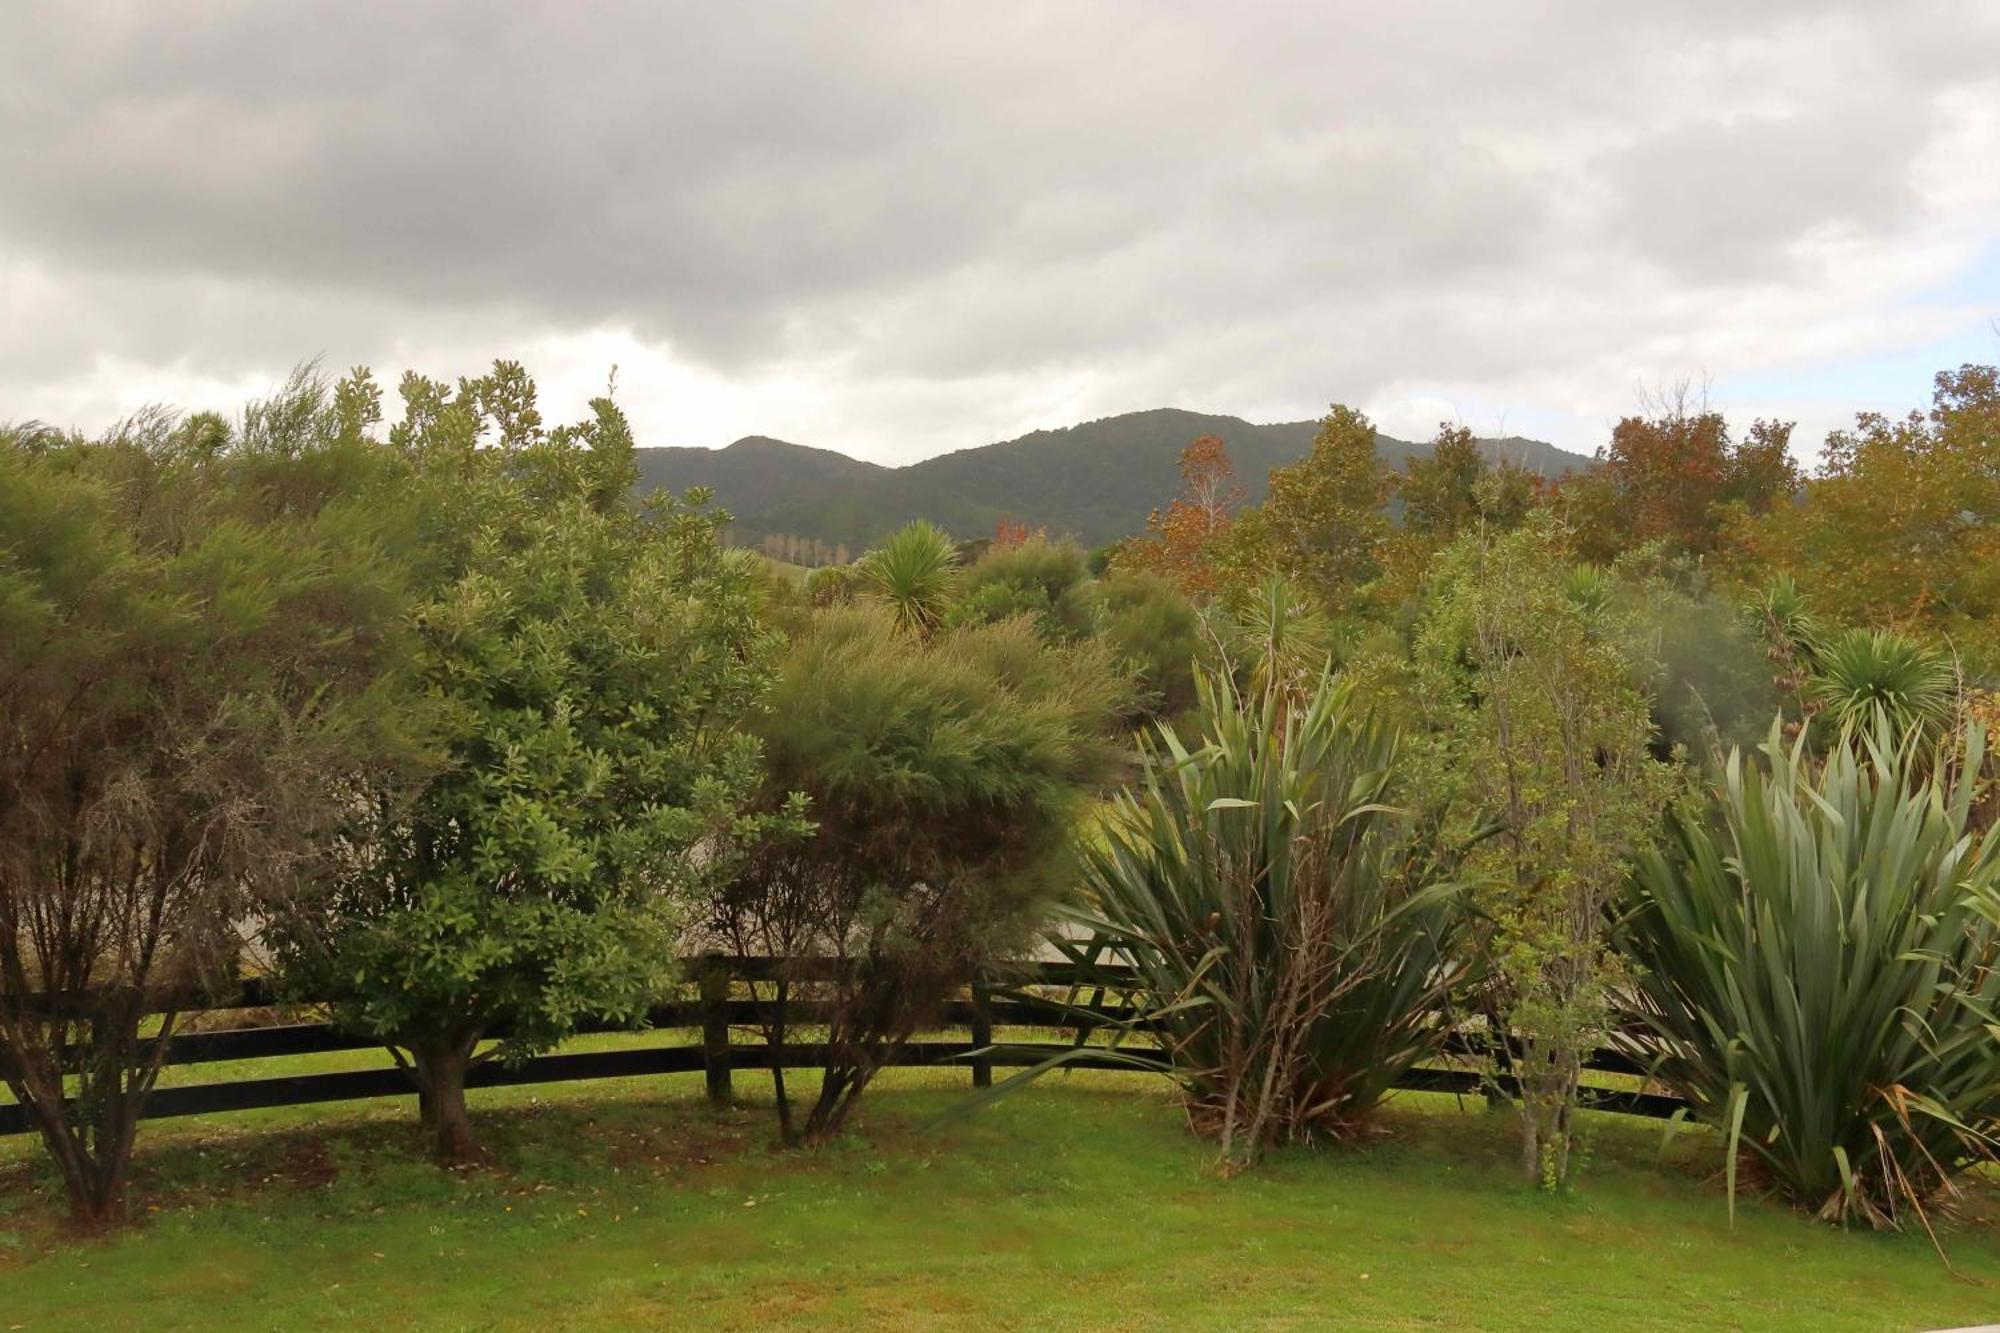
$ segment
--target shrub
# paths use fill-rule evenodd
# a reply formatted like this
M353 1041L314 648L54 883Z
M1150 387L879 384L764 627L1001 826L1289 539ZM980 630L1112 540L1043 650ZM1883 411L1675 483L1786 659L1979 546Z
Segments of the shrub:
M1085 600L1096 640L1132 674L1137 690L1128 716L1135 721L1144 716L1173 718L1196 706L1196 663L1207 650L1200 615L1169 579L1148 573L1116 573L1072 591L1071 600Z
M858 565L825 565L811 571L805 579L804 590L807 601L816 608L851 602L861 582L861 573Z
M1435 571L1435 596L1416 644L1445 751L1442 781L1459 789L1462 815L1492 833L1471 855L1489 984L1481 998L1495 1024L1512 1033L1517 1050L1508 1063L1520 1091L1523 1170L1547 1189L1567 1184L1575 1146L1575 1109L1583 1061L1607 1034L1610 998L1621 979L1604 928L1606 910L1635 853L1650 842L1675 785L1674 770L1651 757L1652 729L1631 610L1620 597L1578 600L1575 575L1564 571L1570 535L1546 519L1494 538L1475 531L1445 551Z
M1082 852L1084 902L1078 920L1139 973L1132 1000L1155 1023L1194 1124L1218 1138L1225 1167L1243 1166L1276 1140L1349 1132L1413 1064L1437 1052L1446 1034L1440 1011L1458 967L1450 948L1459 915L1403 815L1388 805L1398 768L1398 737L1367 710L1350 684L1326 676L1296 705L1275 688L1246 702L1218 675L1203 680L1199 743L1191 750L1168 723L1147 746L1145 778L1121 798L1100 839Z
M399 571L380 557L381 511L394 505L376 452L345 436L323 381L301 372L271 401L248 410L239 432L215 417L144 416L101 441L0 431L0 1076L36 1125L79 1217L102 1222L118 1215L138 1124L186 1005L237 982L238 922L256 917L314 862L352 797L354 773L421 759L395 721L404 597Z
M902 628L889 609L859 605L822 612L793 643L760 726L768 767L766 809L788 815L794 791L809 797L810 836L778 835L759 842L712 908L711 935L734 952L806 959L774 980L767 1039L780 1046L795 1025L793 1002L808 992L826 1032L820 1088L802 1124L796 1123L781 1069L773 1069L781 1132L788 1141L819 1142L838 1133L871 1081L948 996L986 964L1023 948L1047 915L1072 826L1085 796L1116 762L1106 732L1123 699L1120 678L1097 649L1048 647L1025 621L941 631L927 638Z
M1724 767L1715 810L1675 812L1666 846L1642 858L1617 938L1640 970L1631 992L1632 1010L1660 1042L1655 1073L1726 1135L1732 1208L1738 1157L1748 1153L1783 1196L1829 1220L1898 1225L1943 1192L1964 1165L1990 1156L1994 1115L2000 1111L2000 1044L1993 1036L2000 993L2000 836L1968 834L1974 783L1944 776L1955 766L1927 764L1914 737L1894 745L1881 718L1872 734L1851 734L1816 768L1802 739L1786 746L1775 725L1759 763L1733 751ZM1970 736L1965 771L1978 772L1984 737Z
M964 573L962 594L969 597L995 584L1046 608L1059 605L1068 591L1086 578L1086 555L1080 547L1071 542L1053 542L1040 534L1012 545L994 548Z

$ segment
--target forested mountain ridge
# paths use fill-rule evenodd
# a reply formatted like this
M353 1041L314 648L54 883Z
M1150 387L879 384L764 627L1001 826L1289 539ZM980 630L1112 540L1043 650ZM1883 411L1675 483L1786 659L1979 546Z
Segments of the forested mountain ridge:
M986 536L1004 515L1095 546L1141 530L1150 511L1165 504L1177 485L1176 460L1183 447L1202 434L1223 438L1251 503L1262 499L1269 470L1305 455L1317 428L1317 421L1255 424L1233 416L1153 408L936 456L904 467L884 467L825 450L752 435L721 449L651 448L637 451L644 488L708 486L733 515L739 541L777 532L858 550L912 519L928 518L961 537ZM1558 476L1587 465L1590 460L1541 441L1512 437L1480 441L1489 457L1507 459L1543 476ZM1377 450L1384 463L1398 469L1430 446L1378 434Z

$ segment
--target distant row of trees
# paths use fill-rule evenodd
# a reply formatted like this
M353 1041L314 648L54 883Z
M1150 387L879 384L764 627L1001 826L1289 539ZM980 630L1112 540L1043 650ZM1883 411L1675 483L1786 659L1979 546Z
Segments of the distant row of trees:
M1416 598L1435 554L1466 530L1515 528L1538 508L1560 517L1577 558L1601 565L1643 553L1699 571L1712 584L1743 590L1786 576L1827 613L1847 621L1901 630L1954 650L1985 670L2000 667L2000 368L1970 365L1938 374L1931 407L1896 420L1873 412L1828 437L1817 472L1807 477L1791 457L1792 423L1758 420L1738 438L1722 415L1680 388L1616 425L1594 466L1552 483L1503 461L1489 462L1464 427L1441 426L1430 454L1394 475L1375 457L1372 426L1360 413L1338 405L1327 414L1306 458L1271 473L1269 497L1246 507L1220 440L1198 439L1182 454L1180 491L1117 555L1123 567L1160 572L1200 599L1276 568L1310 591L1322 608L1358 624L1392 617ZM1401 501L1402 523L1392 525L1384 508L1391 496Z
M792 534L766 534L757 540L756 549L772 560L808 568L849 564L852 558L849 548L843 543L829 544L822 540L805 538ZM734 535L725 530L724 541L735 541Z

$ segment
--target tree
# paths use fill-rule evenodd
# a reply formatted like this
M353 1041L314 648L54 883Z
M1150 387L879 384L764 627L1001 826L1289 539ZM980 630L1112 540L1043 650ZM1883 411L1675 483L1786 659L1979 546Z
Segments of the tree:
M1899 629L1939 643L1948 640L1980 669L2000 669L2000 367L1967 365L1937 375L1932 409L1896 420L1872 413L1859 415L1853 429L1829 435L1821 467L1795 505L1780 506L1742 526L1752 556L1771 569L1791 573L1822 615L1834 622Z
M1441 423L1429 456L1412 458L1393 487L1403 503L1403 527L1412 534L1447 539L1467 529L1479 515L1478 484L1487 471L1486 461L1470 429Z
M1148 516L1146 537L1133 538L1119 548L1115 563L1124 570L1155 574L1170 579L1189 597L1203 598L1216 592L1215 548L1228 534L1234 510L1243 498L1244 488L1232 479L1233 468L1223 441L1217 436L1201 436L1189 444L1179 456L1180 489L1165 511L1155 510Z
M860 561L861 583L872 596L891 609L898 623L903 627L927 633L942 621L957 590L959 553L948 534L926 520L917 520L898 530Z
M414 1082L428 1142L440 1160L461 1160L476 1150L464 1098L468 1070L487 1059L517 1060L553 1045L586 1018L633 1022L645 1012L670 960L673 933L746 826L743 809L760 776L755 742L738 728L768 687L776 641L758 622L755 562L725 558L714 536L723 516L702 507L703 496L634 505L631 433L614 403L598 398L587 422L543 431L526 376L505 362L454 391L416 378L405 382L406 423L396 436L426 510L432 544L417 557L431 572L415 661L426 689L451 707L445 766L410 798L379 790L348 827L341 873L283 923L292 980L304 991L333 1002L337 1022L383 1041Z
M1543 493L1541 478L1510 462L1489 463L1469 428L1441 423L1428 456L1411 458L1402 474L1392 479L1392 488L1403 509L1401 526L1383 538L1382 562L1388 601L1397 602L1416 597L1432 560L1438 551L1477 526L1499 533L1520 526Z
M1001 514L994 522L994 538L989 550L1007 550L1012 546L1018 546L1028 539L1028 524L1013 514ZM1045 541L1049 532L1038 531Z
M796 1118L782 1068L772 1067L781 1133L788 1142L819 1142L838 1134L874 1077L949 995L994 960L1017 955L1047 918L1071 831L1087 795L1117 762L1109 728L1123 701L1123 681L1094 646L1050 647L1022 619L920 635L879 605L824 610L794 641L759 729L769 765L762 808L777 818L793 814L792 792L805 792L814 831L802 839L785 830L758 843L712 908L710 931L729 950L799 960L770 983L767 1040L785 1045L802 991L823 1002L812 1021L826 1030L820 1086L801 1124Z
M100 1223L119 1214L138 1121L186 1007L207 992L234 990L240 924L271 908L316 860L361 771L405 773L422 758L421 731L400 731L395 678L405 603L401 578L377 553L394 494L382 484L381 458L347 428L358 404L306 370L232 428L219 417L144 414L96 442L30 431L0 434L0 1076L33 1118L79 1217Z
M1894 746L1913 736L1933 743L1949 730L1958 712L1958 680L1955 663L1946 653L1893 631L1856 629L1833 636L1816 646L1813 674L1805 689L1825 727L1866 735L1880 730Z
M1232 581L1246 583L1273 569L1295 580L1335 615L1356 611L1365 603L1368 584L1379 574L1378 552L1388 525L1384 514L1386 482L1375 452L1375 430L1365 415L1337 403L1323 419L1309 454L1299 462L1271 471L1269 495L1262 506L1242 514L1228 538L1223 562L1230 568Z
M1572 1162L1573 1116L1583 1059L1604 1037L1616 964L1605 937L1604 913L1634 854L1647 847L1672 787L1671 770L1651 757L1648 704L1629 650L1634 630L1618 623L1618 600L1574 597L1565 571L1573 564L1565 534L1546 517L1504 537L1465 537L1440 559L1437 596L1419 635L1419 659L1446 728L1444 774L1456 776L1459 808L1491 830L1468 863L1478 882L1496 1013L1519 1043L1511 1068L1519 1080L1523 1160L1528 1175L1553 1189L1567 1183Z
M1801 479L1788 451L1792 424L1757 420L1744 440L1733 440L1724 416L1695 402L1684 385L1660 397L1650 416L1626 416L1614 427L1609 445L1598 453L1598 467L1565 480L1559 491L1586 558L1605 560L1647 543L1659 543L1671 554L1712 555L1723 547L1733 514L1765 515L1793 495Z

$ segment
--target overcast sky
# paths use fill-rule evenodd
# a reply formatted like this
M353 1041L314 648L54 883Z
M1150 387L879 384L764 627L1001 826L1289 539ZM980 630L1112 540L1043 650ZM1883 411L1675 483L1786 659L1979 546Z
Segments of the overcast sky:
M550 416L576 414L612 366L643 443L716 445L761 432L892 463L1121 411L1168 404L1280 421L1355 402L1393 434L1426 435L1444 417L1591 450L1646 387L1694 376L1733 417L1796 416L1810 441L1857 408L1921 406L1934 370L2000 352L2000 3L1381 4L737 4L11 4L0 10L0 414L96 428L146 402L233 407L305 358L456 376L508 355L537 373Z

